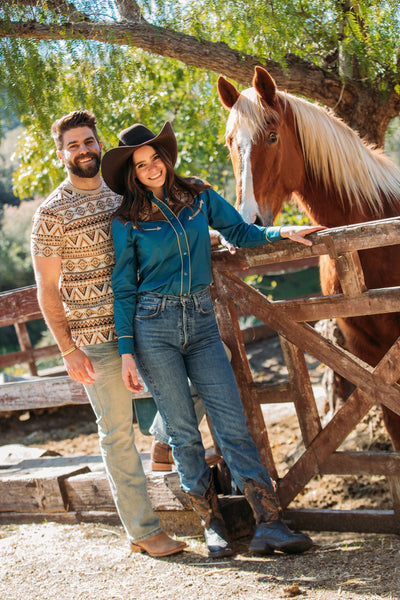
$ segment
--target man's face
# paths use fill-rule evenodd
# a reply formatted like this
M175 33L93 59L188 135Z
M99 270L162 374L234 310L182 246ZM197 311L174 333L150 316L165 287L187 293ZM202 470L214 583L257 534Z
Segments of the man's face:
M63 147L61 151L57 152L58 156L72 174L81 178L94 178L98 173L100 168L101 158L101 145L97 140L92 131L89 127L84 126L71 129L67 131L63 134Z

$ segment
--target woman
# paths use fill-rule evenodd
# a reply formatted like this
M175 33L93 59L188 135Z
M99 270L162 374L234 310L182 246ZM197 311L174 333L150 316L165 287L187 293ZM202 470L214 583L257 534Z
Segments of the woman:
M290 553L303 552L312 546L312 540L304 534L292 532L281 519L279 505L270 476L262 464L247 426L235 378L220 337L208 288L211 282L211 261L209 226L217 230L235 246L252 247L288 237L309 245L304 236L322 227L260 227L245 223L236 210L207 184L195 179L179 177L174 169L177 158L177 142L171 126L167 121L158 136L141 124L136 124L120 132L119 146L108 151L103 158L102 173L108 186L124 197L112 223L112 230L116 261L112 277L116 326L122 363L122 376L127 388L134 392L143 389L136 371L137 366L156 403L167 429L182 487L187 493L193 507L202 517L210 557L233 555L207 464L188 383L188 377L197 390L212 423L214 435L234 479L250 504L256 520L256 531L249 550L261 554L270 554L277 550Z

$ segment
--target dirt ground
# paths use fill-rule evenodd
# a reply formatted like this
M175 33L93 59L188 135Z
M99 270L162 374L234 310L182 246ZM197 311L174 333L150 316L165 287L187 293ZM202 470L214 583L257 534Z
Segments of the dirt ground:
M252 557L247 552L248 539L235 542L237 553L233 559L209 560L203 539L187 538L188 548L180 555L162 559L154 559L144 555L130 554L122 527L98 524L67 525L45 522L41 524L0 525L0 599L5 600L136 600L170 599L201 600L208 598L220 599L273 600L296 597L315 600L400 599L400 536L392 535L318 532L309 532L316 544L311 550L300 556L274 555L270 557ZM65 456L100 453L95 422L90 406L75 406L42 413L31 412L0 419L1 445L17 444L50 450ZM391 509L391 501L386 479L381 477L326 476L313 479L291 506L352 509L357 508ZM280 408L269 406L265 414L270 439L279 474L283 475L301 449L297 420L290 404ZM278 341L274 339L267 342L259 342L248 347L249 359L255 378L278 382L286 378ZM391 449L377 407L349 437L343 446L348 449ZM321 417L325 414L324 392L321 386L322 367L307 356L311 377ZM136 430L137 449L148 452L152 439ZM207 442L207 431L203 424L202 431Z

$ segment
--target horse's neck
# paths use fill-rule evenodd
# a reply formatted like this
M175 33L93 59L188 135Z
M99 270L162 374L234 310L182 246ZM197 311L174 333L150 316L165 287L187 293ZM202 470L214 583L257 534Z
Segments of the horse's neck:
M386 202L383 202L383 209L380 214L372 212L365 202L362 211L355 202L347 201L342 200L336 189L325 190L321 187L313 183L307 185L303 191L297 197L299 203L313 222L330 227L338 227L350 224L358 223L385 218L395 217L400 215L400 200L398 208L391 206Z

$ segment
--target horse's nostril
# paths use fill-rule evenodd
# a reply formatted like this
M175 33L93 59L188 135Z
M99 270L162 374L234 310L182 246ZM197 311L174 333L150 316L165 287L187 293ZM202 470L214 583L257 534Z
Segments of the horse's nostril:
M255 224L261 226L263 225L262 221L258 215L257 215L254 222Z

